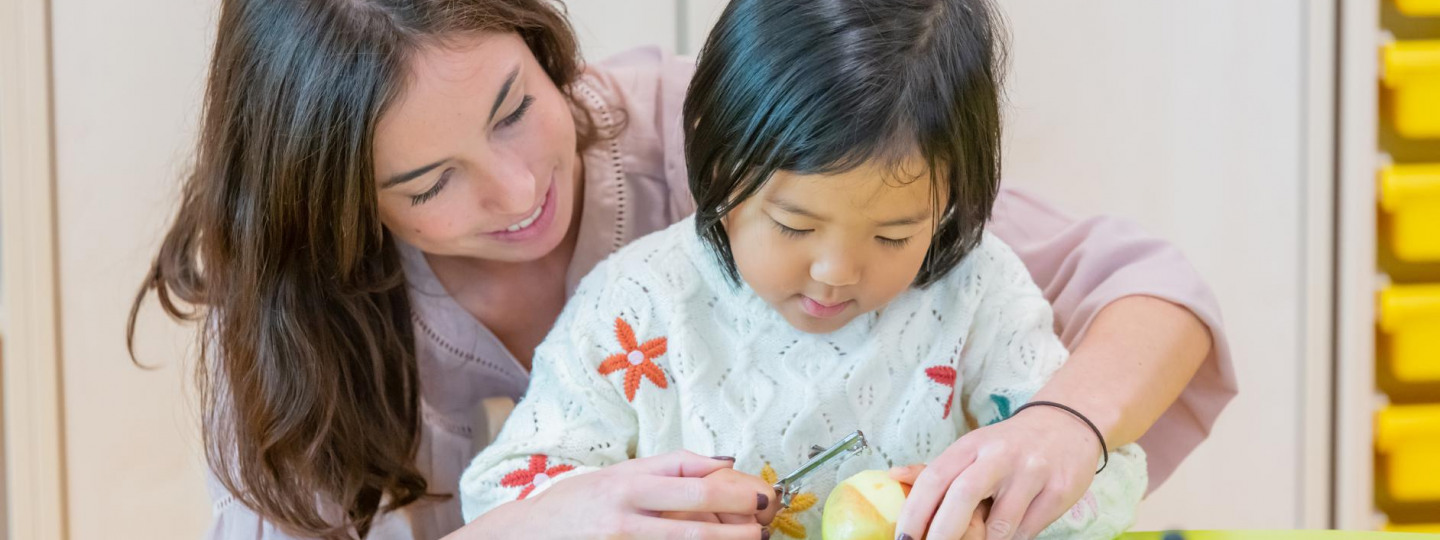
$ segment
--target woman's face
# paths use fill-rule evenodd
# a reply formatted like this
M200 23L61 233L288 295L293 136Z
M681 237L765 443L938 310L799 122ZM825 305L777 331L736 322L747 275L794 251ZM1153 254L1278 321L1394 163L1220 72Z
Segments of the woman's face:
M403 92L380 118L375 139L375 168L381 220L394 235L427 253L504 262L531 262L553 251L564 238L576 212L578 160L575 123L567 101L519 35L490 33L422 49L413 57Z

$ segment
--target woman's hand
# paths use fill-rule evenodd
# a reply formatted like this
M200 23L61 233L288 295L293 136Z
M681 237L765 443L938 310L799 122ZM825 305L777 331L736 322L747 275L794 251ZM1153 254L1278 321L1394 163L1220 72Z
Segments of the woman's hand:
M963 535L959 540L985 540L986 536L985 522L991 507L992 500L988 499L981 503L972 516ZM889 472L891 478L902 483L913 486L919 476L925 469L925 465L921 464L892 468Z
M445 538L451 540L512 538L521 539L630 539L673 538L727 540L757 540L768 537L762 528L774 515L779 505L773 490L760 479L733 470L733 459L703 457L684 450L656 456L627 461L593 472L566 478L531 498L501 505Z
M986 540L1030 539L1036 536L1076 503L1089 488L1100 458L1100 446L1093 433L1078 419L1063 411L1047 407L1032 407L1024 410L1010 419L968 433L955 442L918 474L897 524L897 532L914 540L925 538L963 538L985 499L994 499L984 526ZM891 473L898 479L904 473Z
M779 511L778 494L774 494L773 487L758 477L728 467L719 469L705 477L706 481L733 484L757 492L767 494L764 508L760 508L761 502L757 495L756 506L759 512L733 513L712 513L692 511L676 512L662 512L659 517L670 519L700 521L713 523L744 524L758 523L763 526L768 526Z

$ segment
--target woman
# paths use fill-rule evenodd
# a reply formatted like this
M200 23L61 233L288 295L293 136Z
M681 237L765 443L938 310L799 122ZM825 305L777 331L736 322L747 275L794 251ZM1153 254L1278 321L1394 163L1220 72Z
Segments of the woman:
M678 453L629 462L571 479L462 528L454 486L483 432L474 420L482 399L523 395L531 352L548 331L580 275L623 244L690 214L678 114L691 67L654 51L637 51L588 68L581 65L573 33L558 6L545 0L228 0L223 2L194 171L186 183L180 209L134 307L153 289L169 314L201 322L204 358L199 367L216 515L211 537L522 537L725 537L714 524L677 518L733 510L734 481L725 460ZM1207 289L1175 250L1115 220L1072 221L1025 194L1004 192L990 228L1015 248L1056 309L1057 326L1073 358L1035 398L1067 403L1095 421L1111 447L1138 440L1150 456L1153 489L1199 441L1235 390L1216 308ZM1063 412L1034 409L970 438L986 493L996 494L995 513L984 522L994 539L1026 534L1068 509L1087 488L1095 466L1068 449L1097 443L1087 427ZM674 519L629 519L659 514L656 493L715 494L663 501ZM745 537L764 535L757 524Z

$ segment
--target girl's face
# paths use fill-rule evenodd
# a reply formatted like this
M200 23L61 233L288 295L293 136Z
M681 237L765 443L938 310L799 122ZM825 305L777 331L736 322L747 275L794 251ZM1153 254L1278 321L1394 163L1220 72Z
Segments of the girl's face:
M427 253L506 262L530 262L552 252L564 238L575 214L579 177L575 124L568 102L518 34L486 34L423 49L414 56L405 89L379 120L375 141L375 165L381 220L394 235Z
M918 274L931 241L935 207L927 168L912 160L898 170L922 172L914 178L898 178L893 167L868 164L837 175L800 175L778 172L757 193L726 216L724 223L738 271L751 288L798 330L813 333L828 333L839 329L858 316L885 305L909 287Z

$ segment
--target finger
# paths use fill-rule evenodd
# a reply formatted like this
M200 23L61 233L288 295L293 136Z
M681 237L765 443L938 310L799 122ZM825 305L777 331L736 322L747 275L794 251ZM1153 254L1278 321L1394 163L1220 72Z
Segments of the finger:
M951 484L959 474L972 464L976 455L968 448L953 446L920 472L902 508L901 515L896 528L897 533L908 535L911 539L921 539Z
M1017 536L1021 538L1035 538L1047 527L1061 517L1070 506L1064 503L1063 495L1059 490L1043 489L1034 497L1017 528Z
M913 485L916 481L918 477L925 469L925 464L916 464L914 465L895 467L889 470L889 474L892 479L905 484Z
M757 476L748 474L734 469L722 469L707 477L708 480L724 481L747 487L763 497L757 496L757 505L758 513L753 514L750 518L768 526L780 509L779 494L775 492L773 486Z
M670 520L693 521L701 521L701 523L720 523L720 518L713 514L702 513L703 511L662 511L659 516Z
M740 484L765 496L763 500L757 499L758 512L754 517L760 524L768 526L781 509L780 494L776 492L772 484L766 482L761 478L757 476L743 473L732 469L733 473L725 473L735 475Z
M929 527L927 536L934 538L956 538L962 535L981 501L993 495L1001 479L1005 476L1003 469L992 464L977 462L958 476L950 486Z
M617 464L613 468L629 474L653 475L679 477L699 478L707 476L718 470L733 468L734 458L718 457L703 457L688 451L681 450L650 457L634 459Z
M758 524L758 522L755 515L739 514L712 514L719 523L743 525L746 524Z
M1009 540L1014 537L1023 518L1034 500L1044 487L1044 480L1028 475L1016 475L1011 477L1010 483L1002 488L996 497L986 522L986 540Z
M981 504L973 514L965 532L960 540L985 540L986 531L985 520L986 517L985 504Z
M735 482L706 478L642 477L627 483L622 489L621 500L637 510L659 512L697 512L742 514L754 516L764 508L774 505L773 498L763 493L757 493L751 486Z
M717 523L722 523L719 517L715 514L699 512L661 512L658 516L665 519Z
M692 539L715 540L758 540L762 538L763 531L760 525L756 524L741 525L674 520L645 516L632 516L622 523L622 530L615 535L622 538L645 539L677 539L688 540Z

